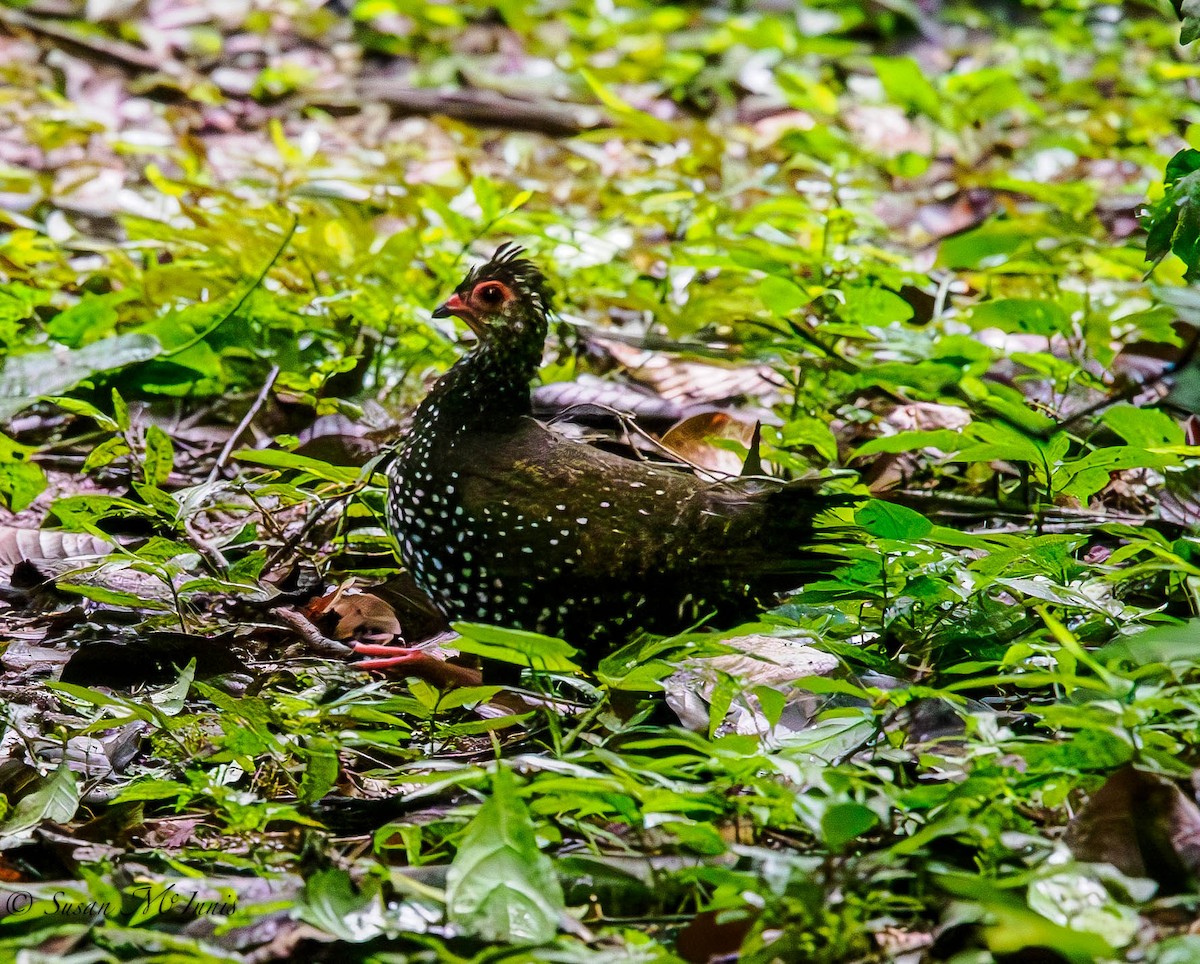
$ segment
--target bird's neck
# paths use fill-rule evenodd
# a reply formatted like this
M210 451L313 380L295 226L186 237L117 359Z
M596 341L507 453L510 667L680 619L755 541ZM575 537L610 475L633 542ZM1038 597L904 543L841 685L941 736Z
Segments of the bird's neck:
M526 337L519 340L484 340L439 379L415 412L411 437L451 438L466 431L494 428L505 420L531 414L529 386L541 362L545 328L541 327L541 337Z

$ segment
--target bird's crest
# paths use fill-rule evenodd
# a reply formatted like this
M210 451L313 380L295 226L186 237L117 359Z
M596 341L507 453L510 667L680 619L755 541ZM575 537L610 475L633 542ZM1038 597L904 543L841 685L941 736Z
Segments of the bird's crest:
M497 280L526 295L537 310L547 314L552 308L552 293L544 275L534 263L522 256L525 248L512 242L504 242L494 253L490 260L471 269L457 290L461 292L469 292L478 283L488 280Z

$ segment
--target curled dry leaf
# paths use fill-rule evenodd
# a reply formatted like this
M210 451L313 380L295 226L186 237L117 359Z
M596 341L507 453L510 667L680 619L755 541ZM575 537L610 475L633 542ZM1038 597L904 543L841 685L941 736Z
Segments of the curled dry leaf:
M392 638L401 635L402 629L392 606L374 594L355 592L341 587L332 593L311 602L304 610L305 615L332 637L339 640L370 637L374 638L383 637Z
M739 453L715 444L715 440L732 440L749 449L755 433L755 423L747 422L726 412L714 411L694 415L673 426L662 438L663 445L682 460L700 468L709 470L715 477L736 476L742 472L744 460ZM701 477L708 477L707 473L700 472Z

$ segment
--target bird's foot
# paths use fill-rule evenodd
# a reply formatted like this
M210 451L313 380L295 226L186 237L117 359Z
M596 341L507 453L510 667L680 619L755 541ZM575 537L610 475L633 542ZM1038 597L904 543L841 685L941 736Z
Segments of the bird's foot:
M404 665L410 668L428 661L440 662L420 648L364 643L355 643L352 648L356 654L375 658L361 660L353 664L358 668L368 670L390 670L395 667Z
M353 649L358 654L373 658L361 660L353 664L357 668L372 671L379 671L398 676L419 678L441 689L447 689L457 686L479 686L482 680L478 670L449 663L421 648L367 643L355 643Z

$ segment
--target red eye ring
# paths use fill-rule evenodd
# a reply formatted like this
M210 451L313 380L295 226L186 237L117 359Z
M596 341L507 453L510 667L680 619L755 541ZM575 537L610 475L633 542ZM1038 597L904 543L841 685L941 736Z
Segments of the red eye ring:
M472 293L472 299L477 300L490 307L496 307L502 304L506 299L508 292L504 285L497 282L484 282L476 287Z

